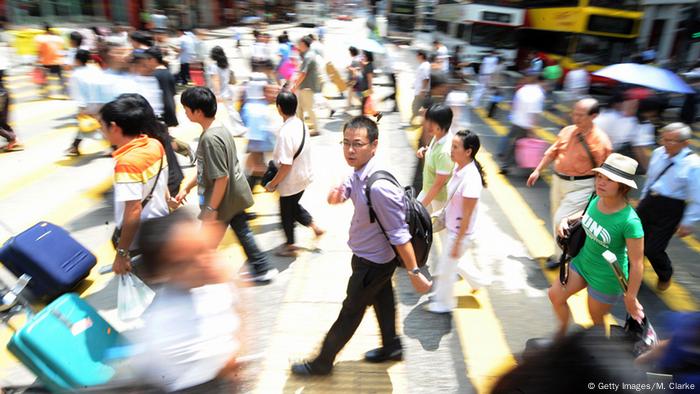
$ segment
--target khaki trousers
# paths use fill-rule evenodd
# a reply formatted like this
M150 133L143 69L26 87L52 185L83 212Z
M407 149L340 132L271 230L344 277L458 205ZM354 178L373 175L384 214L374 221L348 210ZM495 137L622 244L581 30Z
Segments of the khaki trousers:
M297 94L298 99L297 114L296 114L298 118L304 120L304 113L307 113L309 118L308 122L306 123L310 130L318 131L316 125L317 127L316 117L313 106L314 106L314 92L310 89L301 89Z

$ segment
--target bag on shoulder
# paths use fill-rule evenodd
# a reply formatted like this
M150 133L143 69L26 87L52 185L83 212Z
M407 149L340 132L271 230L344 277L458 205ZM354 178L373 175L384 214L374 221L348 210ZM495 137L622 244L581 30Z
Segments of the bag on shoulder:
M582 218L596 194L593 192L584 209L581 217L569 221L569 226L565 236L563 237L557 235L556 240L563 252L559 260L559 281L563 286L568 283L569 265L572 258L577 256L584 245L587 236L582 226Z
M370 191L373 184L379 180L385 180L390 182L399 188L404 188L404 194L405 220L408 225L411 236L411 243L413 247L418 267L422 267L426 264L433 239L433 233L431 216L426 209L416 198L416 194L412 186L402 187L392 174L386 171L379 170L372 174L367 181L365 192L369 207L370 222L376 222L388 240L386 232L377 217L373 208L370 195ZM405 264L401 259L400 255L396 253L398 261L405 269ZM392 248L396 251L395 247L392 244Z

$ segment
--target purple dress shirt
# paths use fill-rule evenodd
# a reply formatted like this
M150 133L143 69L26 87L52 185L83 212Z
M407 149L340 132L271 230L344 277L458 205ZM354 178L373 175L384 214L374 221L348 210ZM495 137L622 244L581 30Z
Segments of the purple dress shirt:
M354 172L344 183L344 198L352 200L355 208L349 232L348 245L355 255L378 264L390 263L397 256L376 222L371 223L369 217L369 209L365 193L365 187L368 179L376 170L374 157L364 167ZM387 181L381 180L374 183L370 193L377 218L382 224L392 245L403 245L411 240L408 225L405 220L405 210L403 200L404 191Z

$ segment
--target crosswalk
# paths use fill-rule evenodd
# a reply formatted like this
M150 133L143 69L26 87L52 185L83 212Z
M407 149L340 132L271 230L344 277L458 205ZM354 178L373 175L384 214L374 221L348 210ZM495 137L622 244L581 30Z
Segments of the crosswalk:
M42 219L72 229L78 239L96 246L91 250L98 257L98 269L93 270L80 294L89 300L101 297L112 276L98 274L99 267L111 264L115 254L109 240L112 216L109 192L112 184L111 159L97 156L107 148L101 140L90 142L84 158L65 158L62 153L78 128L71 124L75 110L69 101L31 101L35 96L27 94L13 106L14 123L21 136L25 132L25 151L0 155L0 166L11 170L0 181L0 210L13 231L18 231ZM383 367L368 366L357 361L364 351L376 344L376 327L372 311L368 312L357 340L353 340L341 356L336 380L301 383L288 377L287 353L312 349L334 318L344 290L343 276L348 269L339 262L347 257L342 230L335 233L325 246L328 251L322 256L309 254L294 265L284 299L273 323L275 328L255 392L288 392L303 386L309 392L327 392L386 391L405 392L410 390L410 381L415 378L404 363ZM452 316L452 323L459 340L461 357L466 368L462 371L476 392L488 392L499 376L517 363L517 356L524 344L522 335L547 335L553 327L544 285L557 281L556 273L544 270L541 258L532 272L525 272L531 267L514 259L476 253L472 256L485 269L504 270L495 273L501 282L499 286L472 294L463 281L457 283L458 306ZM493 232L490 236L517 257L541 257L547 254L552 241L549 229L509 179L498 174L498 164L488 151L482 150L479 155L489 177L486 217ZM675 282L666 293L650 292L649 297L656 297L669 310L700 310L700 305L690 290ZM12 331L0 326L0 383L17 367L17 361L3 348ZM482 110L476 110L473 116L477 123L494 135L507 135L507 125L498 119L489 119ZM242 264L245 255L229 231L220 250L227 260ZM586 309L585 292L570 300L575 323L584 326L592 325ZM277 197L269 193L256 193L253 211L268 213L277 213ZM522 296L521 311L514 307L511 315L528 314L522 326L512 325L512 317L503 315L501 307ZM194 141L200 130L184 119L173 135L185 141ZM348 206L338 211L323 207L321 199L316 202L321 217L331 221L348 214ZM271 215L261 215L251 224L255 229L277 224L277 219ZM12 76L9 88L26 91L28 76ZM335 180L338 174L324 174L315 181L323 184L322 189ZM655 284L653 271L647 266L645 272L645 283L650 290ZM403 93L400 97L402 113L410 113L410 98ZM556 136L548 128L540 128L538 136L552 142ZM399 321L408 322L417 306L410 310L401 309ZM411 143L416 146L420 131L414 128L406 133ZM556 114L546 116L551 123L561 126ZM0 229L0 243L13 234ZM536 286L528 282L528 275L543 282ZM697 248L697 240L690 239L687 248ZM548 316L537 329L537 316ZM266 247L274 240L267 236L262 239ZM115 316L115 310L104 310L106 317ZM194 169L187 168L186 178L194 175ZM418 335L404 327L405 336ZM319 284L318 277L333 279ZM499 227L508 227L503 236ZM609 315L607 322L614 322L615 318ZM397 274L396 283L404 280Z

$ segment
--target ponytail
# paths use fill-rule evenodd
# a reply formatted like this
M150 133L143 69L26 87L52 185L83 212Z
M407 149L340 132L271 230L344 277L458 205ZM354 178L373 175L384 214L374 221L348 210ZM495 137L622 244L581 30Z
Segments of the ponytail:
M480 162L475 158L474 158L473 162L474 161L476 168L477 168L481 178L482 185L485 189L486 188L488 187L486 179L486 175Z

